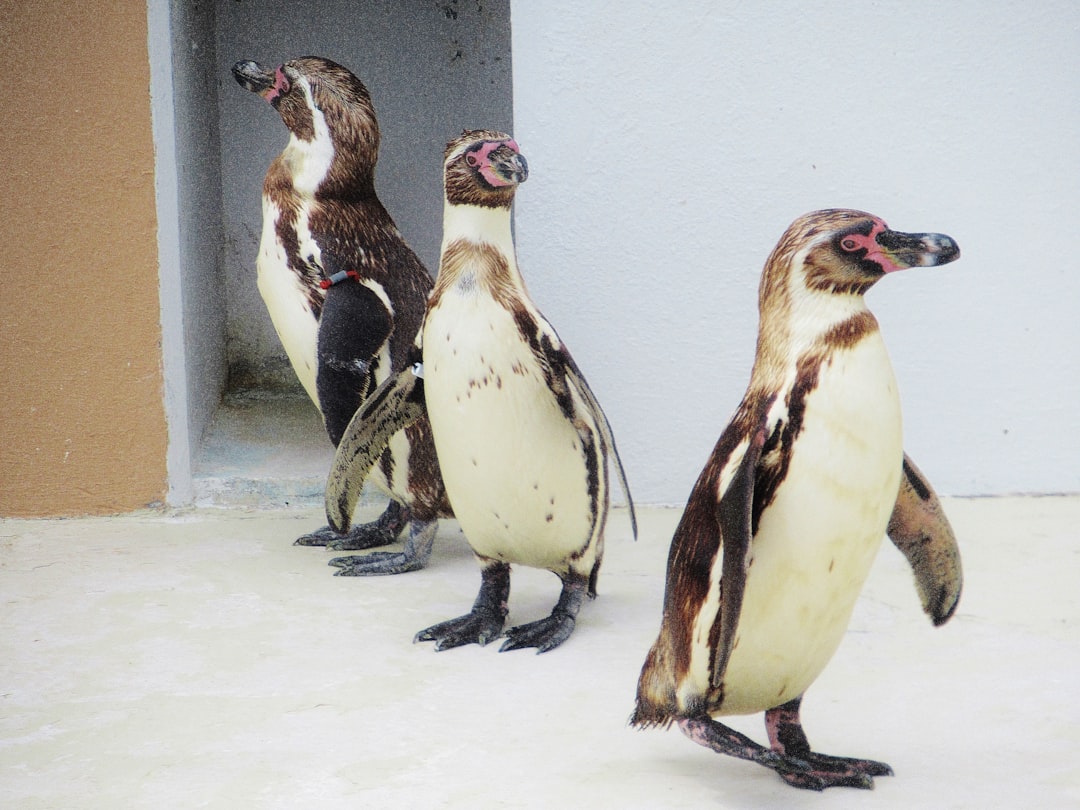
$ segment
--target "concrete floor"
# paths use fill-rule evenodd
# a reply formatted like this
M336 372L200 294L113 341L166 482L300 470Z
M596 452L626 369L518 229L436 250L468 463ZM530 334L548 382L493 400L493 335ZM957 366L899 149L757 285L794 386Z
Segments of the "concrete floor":
M599 599L584 608L574 637L544 656L472 646L439 654L410 640L417 629L468 610L478 585L478 571L454 522L444 522L430 567L401 577L362 580L332 577L325 550L292 547L292 538L321 523L319 509L209 509L97 519L0 522L0 808L305 808L788 807L959 808L1080 806L1080 497L947 500L965 557L966 590L952 623L937 631L923 618L903 557L885 544L840 651L806 698L803 717L812 743L823 752L879 758L892 764L897 776L878 779L874 794L841 788L818 794L796 791L762 768L712 754L674 731L633 731L626 726L640 664L658 626L667 544L679 510L643 509L641 540L631 543L624 511L612 517ZM557 580L546 572L515 569L510 618L515 624L545 615L557 598ZM761 717L733 724L764 741Z

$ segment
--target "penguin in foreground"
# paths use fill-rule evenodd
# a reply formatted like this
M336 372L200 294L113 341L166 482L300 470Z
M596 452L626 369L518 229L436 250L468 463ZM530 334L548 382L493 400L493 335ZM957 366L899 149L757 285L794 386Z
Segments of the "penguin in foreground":
M264 98L277 110L290 133L288 145L269 167L263 186L263 229L257 265L259 290L291 363L305 390L321 411L328 435L335 446L363 398L405 362L421 322L432 279L406 242L375 192L374 177L379 145L379 130L368 89L351 71L325 58L303 57L269 70L252 61L240 61L231 69L239 84ZM337 558L330 562L347 575L390 574L423 568L430 555L439 517L451 517L427 421L422 419L391 438L370 479L392 499L380 518L342 535L326 527L301 537L295 543L349 551L392 543L407 523L410 529L404 551Z
M531 300L517 266L511 230L511 206L517 186L527 178L527 165L514 140L503 132L468 131L447 145L444 163L444 229L440 270L421 329L422 361L382 385L358 411L339 446L325 496L330 525L343 531L368 468L391 432L427 410L447 491L460 525L482 568L480 592L470 613L423 629L414 640L435 642L437 651L475 642L482 645L502 634L508 607L511 563L550 570L562 580L561 598L547 618L508 629L501 651L524 648L547 652L569 638L585 596L595 597L609 503L609 459L613 464L629 503L634 536L637 530L632 501L608 421L568 350Z
M872 788L874 776L892 775L889 765L869 760L829 756L812 751L800 723L800 700L838 647L883 535L887 532L913 567L924 609L937 626L950 619L959 599L962 577L955 537L933 489L903 451L899 392L878 326L862 295L886 274L909 267L945 265L960 256L956 243L946 235L896 233L874 216L848 209L808 213L793 223L769 257L759 290L760 323L755 359L747 392L694 486L670 547L662 625L640 674L632 725L643 727L677 724L688 737L707 748L770 767L792 786L817 790L833 786ZM771 748L766 748L712 718L763 712Z

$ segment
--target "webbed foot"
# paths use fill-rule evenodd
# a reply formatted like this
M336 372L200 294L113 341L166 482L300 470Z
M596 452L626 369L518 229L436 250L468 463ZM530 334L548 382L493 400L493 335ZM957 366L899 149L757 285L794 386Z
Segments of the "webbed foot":
M821 791L829 787L854 787L864 789L873 789L873 776L893 776L892 768L885 763L872 760L825 755L812 751L802 727L799 715L802 696L767 711L765 717L766 726L773 751L781 755L785 760L799 763L800 768L788 770L779 769L779 774L787 783L797 787Z
M332 558L328 564L340 569L334 576L358 576L391 575L424 569L429 561L438 527L438 520L425 521L413 520L410 524L410 531L403 550L399 552L374 552L364 555L355 555Z
M790 785L801 788L821 791L829 787L851 787L863 789L874 789L873 776L893 776L893 771L887 764L870 760L848 758L812 753L806 756L795 758L785 758L785 761L797 760L800 765L800 770L791 770L777 769L781 778Z
M501 634L508 608L510 566L505 563L494 562L484 568L481 575L482 579L480 590L472 609L468 614L436 624L418 632L413 642L434 641L436 652L473 643L483 646Z
M536 648L538 654L551 650L563 643L572 633L575 627L577 614L585 597L588 579L571 572L563 580L563 588L558 602L548 617L540 620L510 628L506 632L507 639L500 648L500 652L529 648Z
M435 641L435 651L441 651L473 643L483 646L501 634L505 618L486 610L473 608L468 614L436 624L417 633L414 638L414 642Z
M323 546L332 550L359 550L386 545L393 543L410 517L408 509L396 501L391 500L386 509L376 521L352 527L347 533L341 534L327 526L295 539L294 545L305 546Z
M543 619L510 628L505 632L506 640L500 647L500 652L536 647L538 654L548 651L558 646L570 636L575 627L575 619L569 616L553 613Z
M798 769L799 763L785 760L782 755L765 747L748 737L712 719L707 715L699 717L683 718L678 721L679 729L693 741L718 753L750 761L777 771ZM804 762L804 771L810 767Z

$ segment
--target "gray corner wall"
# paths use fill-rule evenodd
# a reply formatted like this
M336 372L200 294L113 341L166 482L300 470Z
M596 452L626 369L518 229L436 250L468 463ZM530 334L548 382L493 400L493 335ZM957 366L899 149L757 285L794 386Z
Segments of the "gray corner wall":
M267 167L288 139L276 111L235 83L229 68L241 58L273 66L303 54L329 57L352 70L369 86L380 121L382 144L376 181L379 194L407 239L435 275L441 236L441 161L444 144L465 126L513 130L510 0L372 0L368 2L329 1L305 6L280 0L200 2L195 0L147 0L155 147L166 409L169 425L169 502L175 505L191 502L199 447L225 393L302 393L257 293L254 268L261 228L261 183Z
M225 305L220 264L222 238L221 193L214 46L214 3L148 1L148 45L151 67L151 90L155 151L165 404L169 431L167 458L170 503L186 503L192 498L191 478L193 462L202 436L212 419L226 382Z

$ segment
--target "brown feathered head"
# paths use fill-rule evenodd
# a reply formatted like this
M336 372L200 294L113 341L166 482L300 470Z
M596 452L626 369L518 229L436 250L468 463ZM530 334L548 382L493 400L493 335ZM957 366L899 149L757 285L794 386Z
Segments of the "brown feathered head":
M309 56L288 61L271 71L250 60L238 62L232 68L233 75L242 86L266 99L278 112L291 134L309 152L321 152L329 168L324 181L328 194L334 189L373 183L379 145L379 129L370 95L365 85L348 69L326 58Z
M515 140L507 134L489 130L466 130L458 137L448 143L444 155L444 185L447 202L456 205L474 205L492 208L510 208L516 187L528 178L528 165Z

